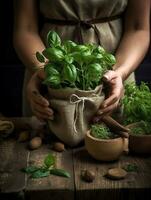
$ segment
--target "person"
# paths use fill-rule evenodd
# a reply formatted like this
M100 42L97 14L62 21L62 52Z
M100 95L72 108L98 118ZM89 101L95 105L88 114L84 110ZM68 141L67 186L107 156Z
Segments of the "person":
M18 55L26 67L24 86L24 94L23 98L24 104L24 110L23 114L27 116L32 115L32 113L41 119L53 119L53 111L46 98L40 94L40 86L43 75L42 70L36 71L35 73L35 66L41 68L41 63L38 62L35 55L36 51L41 52L46 46L46 36L49 30L54 30L59 34L62 40L67 40L69 39L77 42L92 43L100 43L108 52L116 54L116 63L113 67L113 70L108 71L104 76L104 84L109 85L109 95L101 106L99 111L99 115L107 115L117 108L119 102L124 92L124 82L129 79L133 79L133 72L139 65L143 59L148 49L150 37L150 0L118 0L114 1L110 0L87 0L86 2L82 0L42 0L38 1L34 0L21 0L15 2L14 35L14 46ZM43 25L41 29L39 29L39 10L43 17ZM29 103L27 103L27 96L28 96Z

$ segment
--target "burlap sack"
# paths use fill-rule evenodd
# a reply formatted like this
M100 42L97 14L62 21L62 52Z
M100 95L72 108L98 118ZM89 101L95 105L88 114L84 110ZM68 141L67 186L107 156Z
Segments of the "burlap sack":
M72 88L60 89L54 89L48 88L50 107L53 109L54 113L54 119L52 120L48 120L48 124L51 131L62 141L70 146L75 146L81 142L84 138L84 136L89 128L89 123L93 116L94 116L105 97L102 91L102 85L95 87L95 90L87 91L80 90Z
M10 121L8 121L0 120L0 138L7 138L14 130L14 124Z

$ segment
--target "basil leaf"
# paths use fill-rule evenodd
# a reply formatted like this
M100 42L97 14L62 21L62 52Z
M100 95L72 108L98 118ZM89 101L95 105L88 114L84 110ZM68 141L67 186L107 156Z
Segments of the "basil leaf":
M62 169L51 169L50 171L50 175L51 174L64 177L69 178L71 177L69 173L66 171Z
M56 32L52 31L49 31L47 35L47 43L49 47L56 47L61 45L61 40L59 36Z
M57 70L56 68L55 70L55 65L51 64L47 64L44 66L44 70L47 76L51 75L49 76L54 75L59 75L60 74Z
M82 57L80 52L75 52L71 53L71 54L75 62L79 63L81 65L83 62Z
M78 45L74 42L69 40L67 41L65 41L63 45L65 50L66 50L66 53L70 53L74 51L76 46Z
M35 166L29 166L20 170L23 172L29 174L31 174L36 171L40 169L39 167Z
M89 51L89 47L85 45L78 45L75 47L75 51L83 53L81 52L85 51Z
M36 57L39 62L44 63L45 62L45 58L44 57L40 52L36 52Z
M114 65L116 63L116 59L115 58L112 54L107 54L107 52L104 58L107 64L110 66Z
M40 169L36 171L31 174L31 178L41 178L49 176L50 172L49 174L49 170L46 170Z
M71 64L69 65L64 66L63 71L63 79L68 81L72 83L75 82L77 75L77 71L75 66Z
M92 64L91 63L88 67L88 76L91 82L92 81L99 81L102 74L103 74L103 70L100 64L96 63Z
M44 160L44 163L47 168L48 168L53 165L55 164L55 158L52 154L48 154Z
M71 55L66 55L64 56L65 62L69 63L67 64L72 64L74 60L73 57L69 56Z
M96 47L95 52L99 53L103 55L105 53L105 49L99 45L100 46Z
M98 59L99 60L103 59L103 55L100 53L97 53L93 54L97 62Z
M51 61L56 61L54 62L59 61L60 61L64 58L64 54L63 53L60 49L54 48L46 48L42 53L45 57Z
M45 84L49 86L57 86L61 83L60 76L56 75L52 75L52 76L46 78L43 82L43 84Z

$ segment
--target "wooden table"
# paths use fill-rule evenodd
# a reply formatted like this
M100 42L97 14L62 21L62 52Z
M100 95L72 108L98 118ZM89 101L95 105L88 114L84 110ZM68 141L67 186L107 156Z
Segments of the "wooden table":
M138 157L124 156L118 161L110 163L105 163L96 161L89 156L84 147L66 150L65 152L61 153L55 152L51 150L49 145L43 144L41 148L31 151L26 148L27 144L18 142L12 139L1 142L0 147L0 188L1 192L0 196L0 200L13 199L18 200L16 199L42 200L46 199L47 200L51 199L56 200L91 200L95 199L108 200L134 200L151 199L151 157ZM56 156L57 164L57 168L62 168L70 172L71 176L69 179L52 175L46 178L34 179L29 179L27 175L20 171L20 169L30 164L40 164L46 155L51 152ZM126 178L122 180L109 180L104 176L109 168L121 166L122 167L129 163L132 163L138 165L138 172L129 172ZM86 169L94 171L96 175L95 181L91 183L87 183L81 180L80 175L82 169Z

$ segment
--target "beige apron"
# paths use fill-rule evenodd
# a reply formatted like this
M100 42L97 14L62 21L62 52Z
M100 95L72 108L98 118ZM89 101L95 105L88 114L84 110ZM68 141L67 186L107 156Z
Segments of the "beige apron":
M127 0L69 0L40 0L40 10L44 18L51 19L60 20L85 21L95 19L110 18L111 16L115 16L120 15L124 12L127 5ZM95 26L96 26L100 36L100 43L108 52L113 53L116 51L122 35L122 18L118 18L118 19L106 21L107 22L96 23ZM40 33L43 41L46 45L46 36L49 30L53 30L57 32L60 36L62 40L72 40L78 43L78 34L76 34L77 26L67 24L61 25L53 23L45 22ZM84 43L98 43L97 36L93 28L89 28L85 29L86 28L81 27L81 32ZM23 94L23 116L31 116L31 111L26 98L25 88L30 77L30 74L26 69L25 76ZM132 74L128 79L134 80L134 75Z

